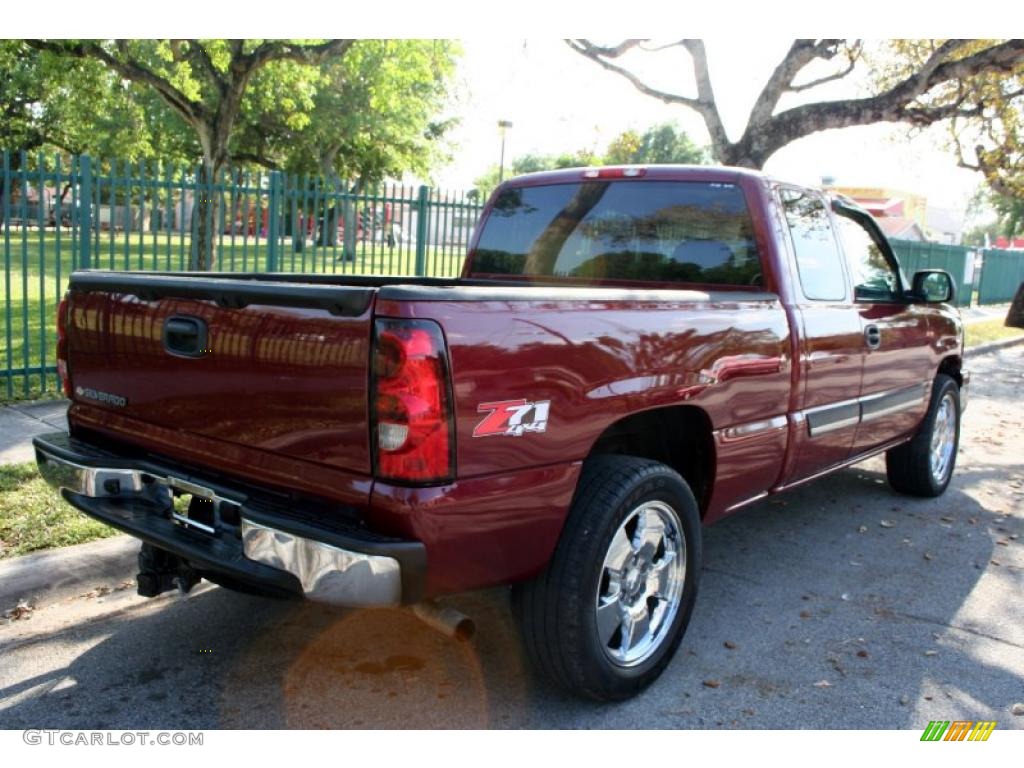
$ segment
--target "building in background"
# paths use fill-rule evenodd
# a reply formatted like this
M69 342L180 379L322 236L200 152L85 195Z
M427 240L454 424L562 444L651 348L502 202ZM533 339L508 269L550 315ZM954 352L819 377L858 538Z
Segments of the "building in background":
M997 249L1012 250L1024 250L1024 237L1020 237L1008 238L1004 236L998 236L992 244L992 247Z
M937 242L952 245L960 245L962 236L963 215L953 210L929 205L925 196L906 191L882 187L849 187L836 185L833 179L826 177L822 179L823 186L827 189L850 198L867 210L875 219L887 237L894 239Z

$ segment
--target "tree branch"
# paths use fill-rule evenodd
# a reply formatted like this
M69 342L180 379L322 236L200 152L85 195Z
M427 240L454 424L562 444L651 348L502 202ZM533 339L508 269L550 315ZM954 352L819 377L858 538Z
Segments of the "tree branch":
M354 44L355 39L332 39L318 44L310 45L289 43L272 40L263 42L258 46L247 56L248 62L253 70L258 69L270 61L279 60L290 60L305 64L316 65L327 57L343 55Z
M851 51L848 57L847 65L842 69L832 74L818 78L803 84L795 85L791 84L787 89L790 92L796 93L812 89L824 84L842 79L848 76L854 70L859 59L859 45L857 50Z
M703 41L690 39L682 41L682 45L686 48L692 59L698 94L698 103L695 108L702 116L711 138L712 144L717 154L723 154L730 145L717 105L711 81L706 52Z
M249 162L266 168L270 170L281 170L280 163L260 153L253 151L249 152L236 152L232 154L232 160L242 162Z
M186 41L189 48L187 56L190 62L195 62L199 68L203 70L218 89L223 93L227 89L228 84L224 76L215 66L208 52L199 40L191 39Z
M777 66L761 91L748 119L748 126L760 124L770 119L783 93L794 90L793 82L799 73L811 62L817 59L831 59L836 53L842 41L838 39L815 40L811 39L796 39L792 44L788 52Z
M630 82L640 92L658 99L668 104L678 104L697 110L700 102L696 99L663 91L651 87L634 74L625 68L607 61L605 56L615 58L623 52L637 46L641 41L626 41L618 46L607 48L593 45L588 39L565 39L566 44L575 51L599 64L604 68L621 76Z
M787 143L815 132L881 122L910 122L921 127L958 115L962 109L962 99L957 99L953 104L936 107L912 106L917 99L939 84L982 74L1011 72L1024 61L1024 40L1010 40L959 59L947 60L948 56L963 47L964 41L948 41L939 47L917 72L880 94L865 98L842 101L813 103L786 110L760 125L750 124L743 140L750 144L752 155L761 162Z
M82 41L75 43L35 39L30 39L25 42L35 50L46 51L58 55L79 58L97 58L126 79L150 85L164 101L191 123L204 118L206 110L202 103L189 98L169 81L130 57L123 59L113 55L95 41ZM114 44L122 51L127 52L123 41L118 41Z

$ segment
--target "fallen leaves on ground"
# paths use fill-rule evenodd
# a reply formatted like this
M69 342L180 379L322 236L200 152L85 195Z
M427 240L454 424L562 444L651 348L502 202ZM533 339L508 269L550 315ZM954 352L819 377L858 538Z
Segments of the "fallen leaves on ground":
M31 604L25 601L20 601L16 606L16 607L5 612L4 617L12 621L23 620L30 619L35 608Z

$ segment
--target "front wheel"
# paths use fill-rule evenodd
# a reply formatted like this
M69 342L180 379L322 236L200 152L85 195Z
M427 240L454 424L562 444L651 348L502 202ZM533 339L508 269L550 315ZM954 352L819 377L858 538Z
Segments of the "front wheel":
M623 699L638 693L661 674L681 640L695 602L701 567L700 519L697 504L686 482L669 467L651 460L625 456L599 456L586 463L565 528L548 569L534 580L515 588L512 599L522 627L526 650L537 670L549 680L574 693L599 700Z
M890 450L886 453L887 476L891 486L899 492L922 497L934 497L942 494L950 482L955 465L960 433L960 407L959 388L955 380L944 374L938 374L934 382L928 410L918 432L911 441Z

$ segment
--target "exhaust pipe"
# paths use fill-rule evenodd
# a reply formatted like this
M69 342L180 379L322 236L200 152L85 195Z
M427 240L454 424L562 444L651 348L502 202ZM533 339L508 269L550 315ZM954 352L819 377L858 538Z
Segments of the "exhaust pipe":
M443 606L432 600L418 603L412 606L412 612L423 622L434 629L459 642L467 642L475 635L475 624L473 620L454 608Z

